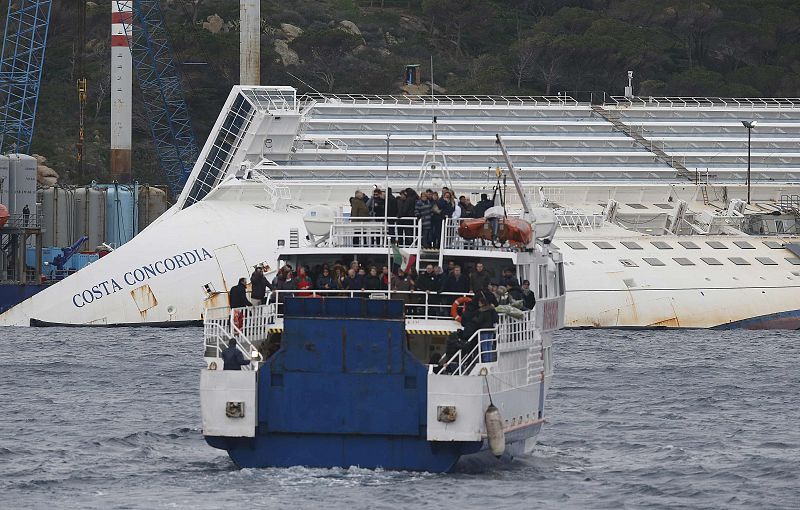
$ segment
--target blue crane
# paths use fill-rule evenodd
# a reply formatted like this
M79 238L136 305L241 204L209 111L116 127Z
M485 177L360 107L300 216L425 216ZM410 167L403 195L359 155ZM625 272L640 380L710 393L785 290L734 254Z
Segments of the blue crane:
M52 0L9 0L0 63L0 129L0 153L14 152L29 153L33 132L51 11Z
M133 0L133 26L125 25L137 78L143 96L154 146L174 197L179 195L194 165L199 153L186 103L183 96L180 76L169 40L159 0Z
M75 242L69 247L61 248L62 253L56 256L53 261L53 265L55 266L57 271L63 271L65 264L71 259L73 255L78 252L81 245L89 239L88 236L82 236Z

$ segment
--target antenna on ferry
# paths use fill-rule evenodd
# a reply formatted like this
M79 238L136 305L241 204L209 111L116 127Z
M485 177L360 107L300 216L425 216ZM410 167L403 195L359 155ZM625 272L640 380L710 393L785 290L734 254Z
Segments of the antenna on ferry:
M499 134L496 134L496 142L502 152L516 189L521 201L524 212L528 217L531 213L532 209L525 194L520 181L517 175L510 157L504 144Z
M432 137L433 158L434 164L436 161L436 129L437 121L435 109L434 86L433 59L432 54L430 57L430 70L431 74L430 79L430 90L432 113L432 131L433 139Z

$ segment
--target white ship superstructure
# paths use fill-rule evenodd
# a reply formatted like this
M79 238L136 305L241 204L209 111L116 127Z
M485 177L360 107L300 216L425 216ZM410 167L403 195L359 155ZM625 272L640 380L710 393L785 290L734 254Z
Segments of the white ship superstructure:
M567 263L567 326L646 327L650 326L719 327L738 325L757 327L795 327L799 309L796 220L800 198L800 100L734 100L686 98L613 99L606 105L590 105L567 97L385 96L335 95L298 97L291 87L234 87L176 206L127 245L0 317L2 324L29 324L30 318L59 323L113 323L199 320L209 300L221 299L232 278L248 275L253 265L265 261L274 267L279 246L310 243L302 216L321 204L346 217L348 200L357 187L366 191L389 180L396 189L449 186L475 200L496 185L495 167L504 165L494 137L501 134L533 202L555 208L562 227L556 238ZM134 280L104 289L95 286L116 276L203 247L212 257ZM751 147L751 203L747 205L747 132L741 120L758 120ZM101 296L83 306L76 306L86 289ZM645 249L625 254L622 241L639 243ZM520 201L509 185L508 201L512 209ZM686 298L709 290L715 299ZM673 248L661 250L650 241L664 241ZM702 258L716 258L722 265L708 266ZM587 249L572 249L566 241L582 243ZM725 249L711 247L706 241L724 243ZM643 259L659 259L664 265L652 265ZM682 243L692 242L701 249L688 248ZM738 246L745 240L755 249ZM615 248L597 246L605 241Z

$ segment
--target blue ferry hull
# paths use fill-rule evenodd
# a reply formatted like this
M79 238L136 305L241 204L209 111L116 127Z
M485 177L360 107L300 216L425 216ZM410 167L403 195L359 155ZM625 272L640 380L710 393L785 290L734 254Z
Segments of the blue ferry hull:
M463 456L479 452L483 442L468 442L434 443L419 437L384 437L380 436L283 434L278 433L254 438L207 438L208 445L227 450L232 460L238 467L249 468L304 466L322 468L358 466L363 468L439 472L449 472Z
M259 369L257 387L258 419L254 438L205 436L209 445L226 450L236 465L242 467L285 467L299 465L324 468L357 466L367 468L445 472L451 470L460 457L480 451L484 441L454 442L434 442L426 440L427 368L406 349L403 301L374 301L358 299L299 299L286 300L281 348Z

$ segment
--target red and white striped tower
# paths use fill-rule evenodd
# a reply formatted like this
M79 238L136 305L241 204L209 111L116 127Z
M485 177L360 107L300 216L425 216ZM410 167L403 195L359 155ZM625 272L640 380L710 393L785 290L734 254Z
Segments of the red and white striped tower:
M111 4L112 14L111 53L111 174L114 179L121 182L127 182L131 176L132 122L132 58L127 35L131 33L132 11L132 0L113 0Z

